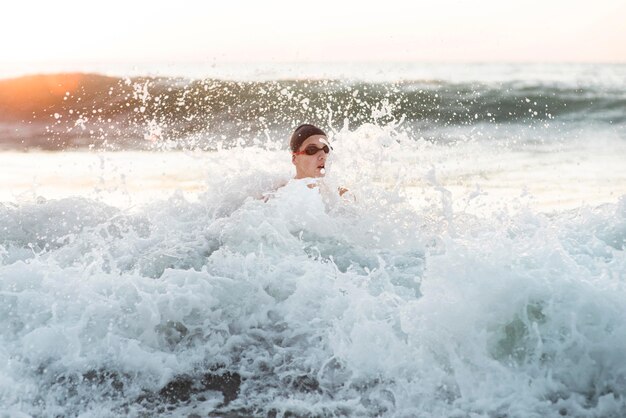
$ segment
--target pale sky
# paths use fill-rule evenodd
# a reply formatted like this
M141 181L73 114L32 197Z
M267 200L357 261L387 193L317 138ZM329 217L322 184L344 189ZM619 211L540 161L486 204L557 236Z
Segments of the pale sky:
M352 61L455 62L626 62L626 1L622 0L465 0L424 0L410 1L388 0L369 2L322 0L305 2L274 0L257 1L223 0L218 2L113 0L98 2L65 0L51 1L13 0L0 6L3 21L0 27L0 66L9 69L31 64L80 64L214 62L348 62Z

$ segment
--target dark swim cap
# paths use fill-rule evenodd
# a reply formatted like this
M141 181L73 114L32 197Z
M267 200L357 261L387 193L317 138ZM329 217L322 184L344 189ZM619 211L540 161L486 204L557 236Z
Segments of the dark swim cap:
M326 136L326 133L319 128L313 125L309 124L302 124L295 129L291 137L290 143L290 147L292 152L296 152L300 147L305 140L314 135L321 135Z

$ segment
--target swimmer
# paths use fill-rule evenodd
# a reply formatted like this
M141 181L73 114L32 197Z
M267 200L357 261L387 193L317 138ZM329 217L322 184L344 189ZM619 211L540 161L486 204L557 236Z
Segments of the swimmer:
M319 178L324 176L326 172L326 162L329 154L332 149L324 131L314 125L308 124L302 124L295 129L290 140L290 148L292 152L292 162L296 169L295 179L312 178ZM342 187L338 187L339 196L343 196L348 190ZM314 184L310 184L309 187L314 187Z

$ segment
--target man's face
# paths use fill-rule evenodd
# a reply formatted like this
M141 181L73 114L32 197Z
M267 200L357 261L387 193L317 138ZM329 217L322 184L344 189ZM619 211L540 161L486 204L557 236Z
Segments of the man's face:
M311 177L324 177L326 161L328 155L321 149L329 143L324 135L313 135L305 140L297 151L303 151L309 147L315 146L320 150L313 155L308 155L305 153L297 155L293 155L292 160L293 163L296 167L296 179Z

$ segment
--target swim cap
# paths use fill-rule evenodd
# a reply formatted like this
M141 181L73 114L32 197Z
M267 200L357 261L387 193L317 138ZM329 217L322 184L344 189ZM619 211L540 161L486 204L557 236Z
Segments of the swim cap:
M313 125L309 124L302 124L295 129L291 137L290 143L290 147L292 152L296 152L300 147L305 140L314 135L321 135L326 136L326 133L319 128Z

